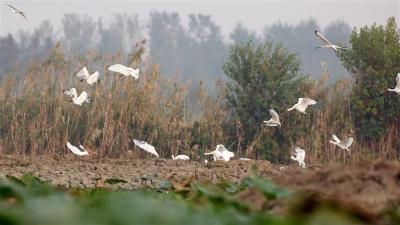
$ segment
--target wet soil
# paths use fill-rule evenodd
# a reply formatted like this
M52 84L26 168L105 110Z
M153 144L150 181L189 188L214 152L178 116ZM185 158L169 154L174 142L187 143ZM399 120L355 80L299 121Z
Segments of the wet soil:
M100 187L134 189L146 187L156 187L172 176L180 178L190 177L195 180L217 182L223 179L232 182L236 182L249 175L252 165L256 165L258 174L272 180L279 185L311 196L318 196L322 198L347 203L373 216L388 208L400 205L400 163L396 161L385 161L363 162L352 165L338 166L327 168L320 168L302 169L294 164L290 166L281 166L272 164L268 161L245 161L233 160L229 162L214 162L208 163L192 161L175 161L168 159L136 159L132 158L118 159L81 158L70 155L66 156L41 157L17 156L0 156L0 177L11 175L19 177L26 173L30 173L55 185L78 188L91 188ZM105 181L114 178L124 180L124 183L110 184Z

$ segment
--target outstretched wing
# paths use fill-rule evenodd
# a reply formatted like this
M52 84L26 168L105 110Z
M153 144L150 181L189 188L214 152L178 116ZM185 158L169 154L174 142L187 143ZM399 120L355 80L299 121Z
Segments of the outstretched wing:
M300 160L298 161L304 161L305 157L305 150L298 147L296 147L295 150L296 154L296 158Z
M272 119L278 122L279 122L279 116L275 110L274 109L270 109L270 114L272 117Z
M76 73L76 77L80 77L86 79L90 76L90 75L86 67L83 67L81 70Z
M75 88L72 88L64 90L64 94L65 94L71 97L76 97L77 96L77 92Z
M302 98L301 104L303 104L307 106L316 104L317 102L315 100L308 98Z
M13 12L20 11L11 5L7 4L4 4L10 8L8 9L15 11Z
M135 144L136 145L143 150L152 154L156 155L158 158L159 156L154 147L154 146L151 145L144 141L136 140L138 139L133 139L133 140Z
M120 64L117 64L109 66L108 70L114 72L116 72L122 74L126 76L129 76L129 74L126 66Z
M88 95L86 91L82 91L82 92L79 97L78 97L76 101L81 104L82 103L86 101L87 103Z
M320 32L316 31L315 30L315 34L320 40L322 42L326 45L332 45Z
M400 88L400 73L398 73L396 79L397 83L396 88Z
M335 142L341 142L339 138L334 134L333 133L332 137Z
M217 145L216 150L217 151L218 151L222 153L225 151L229 151L225 148L225 146L221 144L219 145Z
M18 13L26 20L28 20L24 12L20 11Z
M353 137L350 137L344 140L342 140L344 141L340 143L348 148L352 145L353 141Z

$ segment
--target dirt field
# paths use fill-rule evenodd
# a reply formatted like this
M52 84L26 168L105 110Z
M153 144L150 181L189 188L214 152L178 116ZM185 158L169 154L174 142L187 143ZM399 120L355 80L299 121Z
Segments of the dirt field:
M308 195L316 195L324 198L347 203L367 212L372 215L377 214L387 207L398 206L400 202L400 163L393 161L382 161L361 163L354 165L321 169L300 169L294 165L283 169L266 161L243 161L233 160L228 163L222 162L214 162L207 164L191 161L187 162L162 159L109 159L77 158L73 156L40 157L0 156L0 176L12 175L18 177L26 173L31 173L43 180L47 180L56 185L61 185L67 187L90 188L98 187L127 188L156 187L159 183L172 175L183 178L191 176L197 180L217 181L221 179L232 181L237 181L249 174L252 164L256 164L259 175L270 178L279 185L294 190L302 191ZM113 178L123 179L127 182L114 185L107 184L104 180Z

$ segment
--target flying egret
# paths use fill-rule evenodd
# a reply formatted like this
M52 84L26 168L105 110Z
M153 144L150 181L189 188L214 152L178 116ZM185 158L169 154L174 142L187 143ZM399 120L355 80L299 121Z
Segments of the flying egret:
M343 47L342 47L335 45L334 45L325 38L321 33L316 30L315 29L315 34L320 40L323 44L323 45L317 47L314 49L323 48L330 48L334 50L335 52L335 54L338 50L339 49L348 49Z
M73 145L69 142L68 141L66 145L69 150L74 154L80 156L88 155L88 153L85 148L81 145L80 144L79 148Z
M270 114L272 117L271 119L267 121L263 121L263 123L267 126L281 126L281 125L280 121L279 116L274 109L270 109Z
M334 134L333 136L332 134L333 142L331 139L329 142L337 146L342 149L346 150L346 151L350 152L350 151L349 147L351 146L353 142L353 138L351 137L348 138L342 141Z
M190 157L186 155L177 155L176 157L173 155L172 154L172 159L175 160L184 160L182 161L190 160Z
M234 157L234 153L226 149L224 145L220 144L219 144L214 151L208 153L204 153L204 155L213 155L213 157L214 161L219 160L229 161L231 157Z
M295 109L300 112L304 114L306 114L305 111L309 105L315 105L317 102L315 100L308 98L298 98L298 102L292 107L288 109L287 110L287 111L291 111L291 110Z
M295 153L296 157L292 156L291 155L291 159L298 162L300 167L305 168L305 162L304 164L305 154L305 150L302 149L298 147L295 148Z
M139 76L139 68L135 69L128 67L125 66L120 64L116 64L108 67L108 71L109 70L113 72L116 72L128 77L131 76L138 80Z
M20 10L17 9L11 5L7 4L5 4L8 8L10 12L21 15L24 19L28 20L25 14L25 13Z
M92 86L94 84L100 81L99 78L99 72L97 71L90 75L86 67L83 67L75 76L80 78L80 82L86 81L88 84Z
M154 147L154 146L151 145L144 141L139 140L135 139L133 139L134 142L136 146L137 146L143 150L156 156L156 157L160 157L159 156Z
M400 94L400 73L398 73L396 79L396 83L397 81L396 87L394 89L390 89L390 88L386 90L391 91L397 93L399 96Z
M78 96L75 88L71 88L69 89L63 90L64 94L68 95L68 96L72 97L72 102L77 105L81 106L84 102L89 103L90 103L91 99L91 97L89 97L86 91L82 91L80 95Z

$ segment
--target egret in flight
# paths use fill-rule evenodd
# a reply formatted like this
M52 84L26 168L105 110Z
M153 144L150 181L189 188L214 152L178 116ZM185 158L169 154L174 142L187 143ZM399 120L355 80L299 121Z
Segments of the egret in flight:
M229 161L230 159L230 158L234 157L234 153L226 149L224 145L220 144L219 144L214 151L208 153L204 153L204 155L213 155L213 157L214 161L219 160Z
M287 110L287 111L291 111L291 110L295 109L300 112L304 114L306 114L305 111L309 105L315 105L317 102L315 100L308 98L298 98L298 102L292 107L288 109Z
M328 141L330 142L330 143L335 145L342 149L346 150L346 151L350 152L350 149L349 149L353 142L353 138L351 137L348 138L342 141L334 134L335 135L332 135L333 140Z
M154 146L151 145L144 141L139 140L135 139L133 139L134 142L136 146L137 146L143 150L156 156L156 157L160 157L159 156L154 147Z
M135 69L128 67L125 66L120 64L116 64L108 67L108 70L114 72L121 74L128 77L131 76L135 78L137 80L139 77L139 68Z
M398 73L396 79L396 87L393 89L388 88L390 89L388 89L386 90L397 93L399 96L400 94L400 73Z
M82 91L80 95L78 96L75 88L71 88L63 91L64 93L65 94L71 97L72 97L72 102L77 105L81 106L82 104L86 102L86 103L90 103L91 99L88 95L86 91Z

